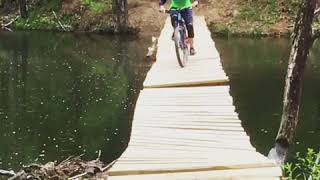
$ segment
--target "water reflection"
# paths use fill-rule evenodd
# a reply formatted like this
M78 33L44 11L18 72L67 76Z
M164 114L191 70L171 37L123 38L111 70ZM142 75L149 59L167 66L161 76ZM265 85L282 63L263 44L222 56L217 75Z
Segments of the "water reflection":
M252 144L256 147L258 151L266 155L274 144L275 137L279 128L282 111L282 103L284 83L289 55L290 43L288 39L255 39L241 38L219 39L216 39L216 45L221 55L224 68L230 79L230 92L233 97L235 105L246 131L250 136ZM320 53L319 49L320 45L318 42L312 50L310 58L307 65L302 98L302 104L300 108L300 121L296 138L296 144L293 149L292 154L297 151L305 152L307 147L319 149L320 125L320 97L319 93L320 89L320 63L319 61Z
M127 146L134 104L149 64L141 60L144 54L143 50L146 49L146 40L137 40L133 41L118 37L108 37L99 35L43 33L35 32L31 33L0 33L0 124L0 169L16 168L31 162L61 160L70 155L76 155L85 154L86 158L96 158L98 150L102 150L102 160L111 161L120 155Z

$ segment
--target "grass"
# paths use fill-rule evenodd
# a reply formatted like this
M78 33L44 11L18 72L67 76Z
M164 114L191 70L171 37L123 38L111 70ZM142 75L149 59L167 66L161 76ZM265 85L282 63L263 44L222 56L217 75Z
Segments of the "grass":
M267 0L265 1L256 1L244 4L240 10L240 13L239 18L243 20L245 20L249 22L259 22L262 24L272 24L276 22L278 18L279 15L278 8L276 0Z

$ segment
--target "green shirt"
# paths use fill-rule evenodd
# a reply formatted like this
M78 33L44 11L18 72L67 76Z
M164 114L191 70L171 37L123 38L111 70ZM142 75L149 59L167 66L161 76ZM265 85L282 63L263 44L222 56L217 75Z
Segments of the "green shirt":
M171 3L171 4L170 8L181 9L189 8L193 6L192 5L191 0L172 0Z

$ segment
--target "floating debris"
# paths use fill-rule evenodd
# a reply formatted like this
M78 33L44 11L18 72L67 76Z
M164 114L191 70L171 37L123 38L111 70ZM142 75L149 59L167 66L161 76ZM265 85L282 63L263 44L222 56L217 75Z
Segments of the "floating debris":
M107 179L107 175L106 171L116 162L114 161L108 165L105 165L101 160L100 162L101 151L99 151L98 157L96 160L88 161L81 160L81 156L74 157L70 157L63 161L57 165L53 162L49 162L44 165L33 164L23 167L23 169L17 173L15 173L12 171L1 170L0 173L1 175L10 176L9 180L24 180L33 179L44 180L42 179L51 180L64 180L97 179Z

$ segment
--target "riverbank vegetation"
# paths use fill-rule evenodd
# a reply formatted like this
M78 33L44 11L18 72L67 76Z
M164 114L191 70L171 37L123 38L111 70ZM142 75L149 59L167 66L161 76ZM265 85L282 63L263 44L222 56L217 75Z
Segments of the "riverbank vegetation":
M294 23L294 19L298 6L298 0L279 0L259 0L255 1L249 0L241 1L231 2L234 4L226 4L228 9L225 13L219 12L217 13L222 13L220 22L213 19L210 22L210 27L213 32L222 35L236 35L241 36L245 35L254 36L258 35L267 36L277 36L288 35L292 28Z
M70 31L99 32L117 32L136 33L141 30L144 33L158 34L166 17L157 12L158 4L157 0L148 1L146 0L51 0L32 0L27 2L27 17L18 19L9 26L14 29L31 30L47 30ZM293 27L293 21L298 5L298 0L232 0L228 1L208 0L202 0L200 6L195 9L195 15L204 15L213 33L220 35L261 35L270 36L287 35ZM0 5L0 24L4 25L19 15L20 1L15 0L11 1L7 0L1 0Z
M299 153L297 153L293 161L294 162L286 163L283 167L284 171L288 180L293 180L300 179L307 180L319 179L320 177L320 152L316 153L313 149L308 149L306 153L303 156Z
M28 11L26 17L23 17L21 11L19 11L20 4L16 1L2 0L0 6L0 13L1 17L0 22L2 25L11 20L19 16L11 25L12 29L27 30L75 31L90 32L98 32L102 31L106 32L123 31L132 30L131 28L125 26L127 17L126 11L122 11L124 4L122 4L123 0L46 0L36 0L28 1L27 7Z

